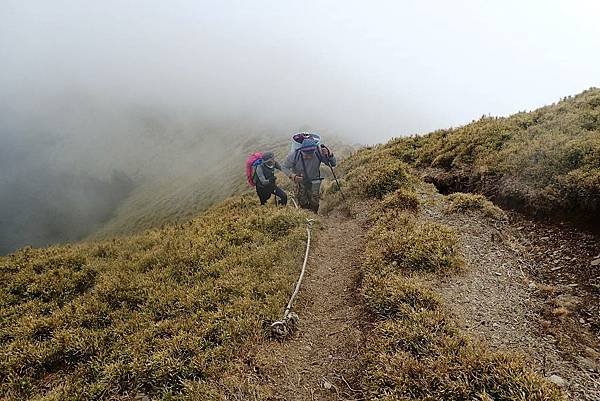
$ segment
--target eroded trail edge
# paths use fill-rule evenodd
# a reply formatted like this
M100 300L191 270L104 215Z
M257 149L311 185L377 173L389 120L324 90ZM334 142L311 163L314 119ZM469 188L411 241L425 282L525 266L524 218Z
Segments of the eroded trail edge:
M538 262L533 254L522 243L524 237L539 235L535 232L528 233L524 230L523 221L494 222L478 212L462 213L448 213L448 201L432 187L421 188L420 196L423 207L419 218L424 221L429 220L450 226L459 234L467 267L462 274L431 278L433 284L462 330L474 338L481 339L497 350L518 352L526 356L531 366L542 375L561 386L570 400L597 400L600 396L600 380L597 341L584 324L577 324L565 307L561 307L560 302L573 299L572 287L559 288L537 283L534 275ZM564 311L564 316L559 316L551 321L545 319L544 312L548 307L548 299L553 299L557 311ZM561 243L555 243L553 249L562 248ZM578 346L574 346L572 339L577 339Z
M272 390L273 400L351 400L360 398L360 393L352 384L356 378L362 342L364 338L361 326L365 320L365 310L357 290L360 274L359 258L362 251L364 230L356 220L337 214L321 218L314 247L309 257L307 273L294 309L301 316L298 332L283 342L274 341L263 344L256 354L256 365L267 384Z

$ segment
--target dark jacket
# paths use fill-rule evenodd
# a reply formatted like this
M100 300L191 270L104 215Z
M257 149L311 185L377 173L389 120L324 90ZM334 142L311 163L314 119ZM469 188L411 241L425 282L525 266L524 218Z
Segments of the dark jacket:
M258 187L270 187L275 185L276 178L275 175L275 169L282 170L282 169L278 162L275 162L273 166L270 167L264 163L260 164L255 169L254 177L254 181Z

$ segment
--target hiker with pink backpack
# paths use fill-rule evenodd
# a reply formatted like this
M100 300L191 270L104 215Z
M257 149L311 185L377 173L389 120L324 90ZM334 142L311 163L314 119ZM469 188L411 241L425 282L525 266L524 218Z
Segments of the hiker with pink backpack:
M273 152L259 153L252 154L246 161L246 171L247 179L249 184L256 187L256 191L260 201L261 205L265 205L272 195L276 195L276 200L279 205L285 206L287 203L287 194L280 188L276 184L275 168L281 171L283 170L279 163L275 161Z

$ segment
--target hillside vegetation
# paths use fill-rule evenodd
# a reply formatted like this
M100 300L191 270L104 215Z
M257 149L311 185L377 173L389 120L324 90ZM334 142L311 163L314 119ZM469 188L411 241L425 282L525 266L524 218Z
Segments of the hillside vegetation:
M218 131L204 134L208 137L191 142L179 143L177 148L171 150L167 153L179 155L173 162L174 167L140 179L139 183L115 211L113 216L89 235L87 239L103 239L118 235L125 235L135 233L145 229L160 227L164 224L185 222L201 213L209 207L232 195L239 195L250 191L244 172L246 159L248 155L258 151L274 151L278 160L282 160L289 150L290 138L286 135L277 135L265 132L255 132L250 135L234 137L228 132ZM356 148L344 143L333 135L326 135L327 144L335 150L336 155L341 156L348 154ZM281 175L279 185L289 188L288 180ZM244 127L235 127L240 132L244 132ZM166 155L158 155L157 158L164 159ZM329 173L323 169L324 177ZM166 150L161 148L159 153Z
M341 167L345 174L344 185L350 196L370 205L370 225L362 265L363 276L362 294L376 321L365 345L361 386L366 399L373 400L562 400L560 392L537 373L533 372L519 356L507 353L490 351L485 344L472 340L458 329L435 290L427 286L427 274L453 275L464 268L457 234L450 227L440 224L420 221L416 213L420 207L415 189L421 184L418 179L410 174L408 165L397 157L393 144L372 149L363 149L344 161ZM453 200L452 204L461 210L478 209L489 213L491 218L502 218L502 212L481 198L465 195ZM336 203L340 196L335 190L329 189L331 202Z
M205 165L202 181L190 173L176 181L138 187L107 226L95 234L97 238L155 227L132 235L41 249L26 248L0 259L0 398L10 400L132 399L136 398L217 400L232 399L272 399L271 381L253 364L252 349L268 336L268 323L278 318L292 288L303 255L305 213L291 208L259 207L253 195L229 198L198 216L198 212L232 190L243 190L243 161L239 149L261 150L261 143L247 142L230 155ZM427 205L416 192L425 184L414 171L422 171L443 190L480 192L537 214L558 212L571 217L597 218L600 171L600 90L590 90L546 108L505 118L485 118L464 127L434 132L425 136L391 140L388 144L358 150L342 162L338 173L351 210L368 209L367 231L360 261L360 295L372 319L358 354L362 370L353 386L368 400L481 400L562 401L561 392L515 354L491 350L485 343L472 339L460 329L435 288L428 283L432 277L457 274L466 268L458 234L449 226L420 218ZM455 194L448 197L444 213L475 213L493 223L507 219L503 211L478 194ZM325 212L341 205L343 199L338 187L331 182L324 184ZM219 166L233 167L222 172Z
M290 208L258 207L253 198L232 198L187 223L149 230L137 235L100 242L92 242L39 249L26 248L9 256L0 258L0 398L4 400L42 399L47 400L130 399L140 394L159 399L191 398L201 400L222 399L235 392L260 393L259 385L249 381L243 360L250 347L265 336L270 322L279 318L296 276L305 239L304 214Z
M600 89L591 89L573 97L567 97L555 104L530 112L522 112L506 118L484 117L477 121L461 127L436 131L427 135L393 140L381 147L381 151L425 171L428 178L443 192L477 192L482 193L505 205L541 216L558 215L572 220L600 222Z
M243 193L248 187L244 174L244 162L248 154L264 149L284 151L288 147L286 143L273 135L257 133L241 138L234 137L231 133L218 131L201 134L198 140L187 140L181 139L155 150L156 154L155 158L167 164L159 173L150 168L138 177L136 186L126 199L121 203L112 216L87 237L91 239L102 239L121 234L130 234L168 224L185 222L217 203L230 196ZM175 158L171 163L163 161L169 157Z

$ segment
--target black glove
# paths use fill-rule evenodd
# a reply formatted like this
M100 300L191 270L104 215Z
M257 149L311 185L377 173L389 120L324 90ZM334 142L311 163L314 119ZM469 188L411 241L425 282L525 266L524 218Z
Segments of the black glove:
M326 145L321 145L321 154L327 159L329 159L333 157L333 154L330 149L325 146Z

